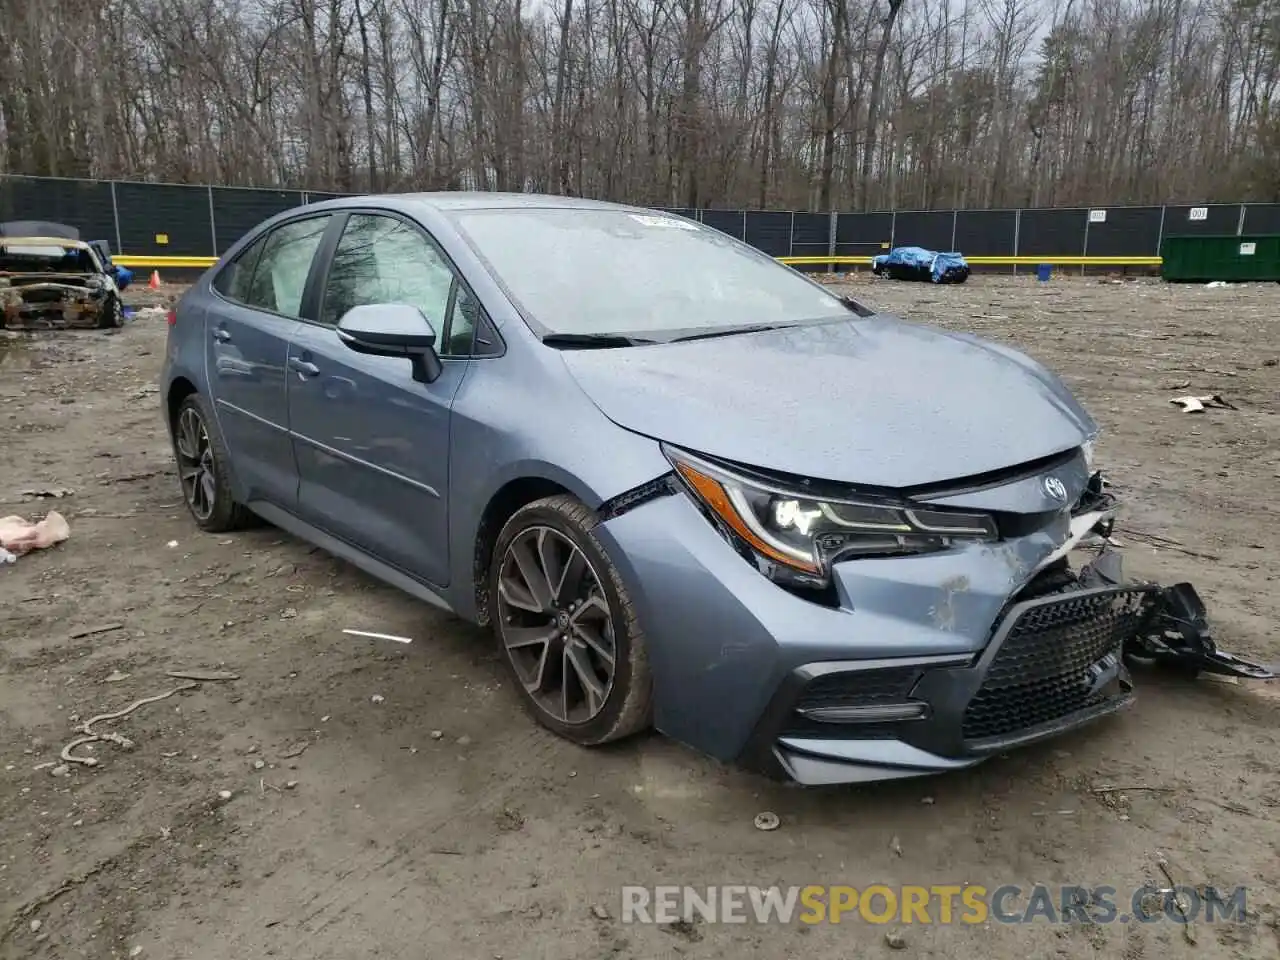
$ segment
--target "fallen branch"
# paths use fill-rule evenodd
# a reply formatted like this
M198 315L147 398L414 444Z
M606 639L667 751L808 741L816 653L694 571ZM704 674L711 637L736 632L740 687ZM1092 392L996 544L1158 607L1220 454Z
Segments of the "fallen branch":
M62 748L60 755L64 762L81 764L87 766L94 766L100 761L93 757L80 757L72 755L71 751L77 747L87 743L100 741L113 742L127 749L133 746L133 742L116 733L96 733L91 729L96 723L123 718L144 705L160 701L184 691L197 688L199 684L195 682L186 682L162 694L140 699L121 710L96 716L80 725L79 730L85 735L74 740Z
M1107 794L1127 792L1173 792L1178 788L1161 786L1126 785L1128 786L1101 786L1091 788L1091 792L1095 794Z
M239 675L234 673L219 671L193 669L191 670L175 670L166 672L166 676L171 678L196 681L207 681L211 682L232 681L239 679Z
M1189 944L1197 945L1197 939L1191 924L1191 919L1185 907L1176 892L1178 884L1173 875L1167 859L1162 855L1157 855L1157 864L1171 886L1170 895L1179 913L1183 918L1182 930L1184 938Z
M69 635L69 639L79 639L91 636L114 631L124 628L124 623L112 622L78 630Z

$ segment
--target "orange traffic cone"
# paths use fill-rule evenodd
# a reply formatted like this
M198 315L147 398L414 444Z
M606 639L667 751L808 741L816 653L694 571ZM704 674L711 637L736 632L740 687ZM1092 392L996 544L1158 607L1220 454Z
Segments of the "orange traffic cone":
M153 270L148 286L153 290L159 289L161 283L158 270Z

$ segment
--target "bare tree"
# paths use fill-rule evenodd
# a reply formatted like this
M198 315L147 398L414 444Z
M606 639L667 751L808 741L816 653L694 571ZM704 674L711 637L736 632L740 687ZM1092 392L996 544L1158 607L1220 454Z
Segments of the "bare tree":
M18 0L0 0L0 172L352 190L420 188L535 189L660 205L858 208L1280 199L1280 0L810 0L349 0Z

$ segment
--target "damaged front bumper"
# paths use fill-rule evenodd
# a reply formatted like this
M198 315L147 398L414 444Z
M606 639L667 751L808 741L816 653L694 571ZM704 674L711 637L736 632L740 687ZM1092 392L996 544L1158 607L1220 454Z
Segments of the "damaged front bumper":
M112 288L103 278L96 275L12 275L0 277L0 329L25 330L74 327L97 327Z
M1066 733L1125 707L1134 699L1129 662L1135 659L1173 661L1184 667L1268 678L1271 671L1216 651L1206 628L1203 607L1188 583L1168 588L1123 579L1118 553L1108 546L1115 504L1098 475L1089 476L1082 462L1072 487L1075 507L1048 527L995 543L974 544L932 555L858 559L835 567L836 604L828 607L797 596L768 581L741 559L681 493L662 497L607 520L595 529L621 568L646 631L655 686L655 725L664 733L714 756L808 784L860 782L931 774L972 766L995 753ZM1077 570L1068 565L1073 552L1088 545L1100 548L1091 562Z

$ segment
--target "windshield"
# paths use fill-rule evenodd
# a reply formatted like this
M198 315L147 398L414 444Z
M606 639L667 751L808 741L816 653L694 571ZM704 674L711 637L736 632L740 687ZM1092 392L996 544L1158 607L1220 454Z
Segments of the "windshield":
M43 244L8 244L0 240L0 272L97 272L91 253L87 249L78 247L65 247Z
M459 211L454 216L455 223L490 267L527 318L546 334L619 335L656 339L693 332L749 326L774 326L837 317L849 319L849 311L840 301L800 275L718 231L674 217L604 209L526 208Z

